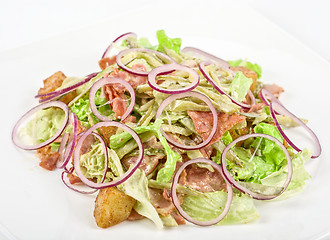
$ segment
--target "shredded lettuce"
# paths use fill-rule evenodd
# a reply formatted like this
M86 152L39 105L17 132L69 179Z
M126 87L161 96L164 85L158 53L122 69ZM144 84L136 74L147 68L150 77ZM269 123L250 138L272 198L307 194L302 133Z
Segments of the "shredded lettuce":
M167 141L160 131L162 124L162 120L158 118L155 122L146 126L142 126L134 128L133 130L140 134L150 131L157 137L163 146L167 157L167 159L163 167L159 171L157 175L157 181L162 182L169 182L175 170L176 162L181 159L181 155L175 151L171 149ZM110 141L110 147L113 149L117 149L121 147L126 143L132 138L130 134L125 132L119 134L111 136Z
M183 202L182 207L186 213L194 219L201 221L207 221L215 218L221 214L223 210L226 203L228 194L222 191L212 192L204 193L204 197L188 196L190 195L185 196ZM218 223L218 225L229 224L239 224L246 223L254 221L259 218L256 208L254 204L253 199L246 195L240 194L234 194L232 202L230 209L228 213L224 219Z

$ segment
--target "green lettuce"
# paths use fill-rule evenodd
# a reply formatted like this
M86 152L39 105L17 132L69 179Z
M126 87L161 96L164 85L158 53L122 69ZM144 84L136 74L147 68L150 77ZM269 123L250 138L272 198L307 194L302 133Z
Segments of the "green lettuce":
M165 52L165 50L164 48L170 49L176 52L177 53L179 53L181 46L181 39L179 38L170 38L166 35L164 30L161 30L157 31L158 46L157 51L164 52Z
M249 62L249 61L244 60L240 59L233 61L227 61L231 64L230 65L235 67L238 66L243 66L257 73L258 77L259 78L260 78L262 74L262 70L260 66L258 64Z
M80 120L85 127L89 127L90 118L92 118L94 123L98 122L97 118L96 117L92 112L90 108L89 100L89 96L85 94L85 96L81 98L72 105L71 104L70 110L76 114L79 121ZM95 95L95 106L96 104L98 110L102 115L106 116L110 116L114 114L109 105L106 98L101 96L101 92L102 91L98 90Z
M221 214L223 210L227 200L228 193L221 191L212 192L204 193L204 197L199 197L187 195L184 199L182 206L183 210L190 216L194 219L201 221L207 221L215 218ZM224 219L218 223L219 225L228 224L237 224L248 223L253 221L259 218L253 199L246 195L240 194L234 194L232 202L230 209L228 213Z
M236 162L230 161L227 158L227 168L233 177L237 180L249 182L260 183L266 177L270 175L280 169L286 162L286 157L282 149L275 143L267 139L261 138L257 138L251 141L246 141L247 147L252 146L257 152L253 155L249 148L239 147L235 146L231 149L234 153L240 160L242 164L240 165L236 164ZM276 127L270 124L262 123L256 125L254 129L254 133L261 133L270 135L276 138L282 142L283 140L282 136L278 131ZM220 162L220 153L212 159L216 162Z
M286 160L286 157L282 149L274 142L270 140L266 139L262 139L259 148L261 152L264 157L266 162L273 163L275 163L277 167L278 166L284 161ZM260 123L254 127L254 132L256 133L260 133L270 135L274 137L281 142L283 142L283 138L282 136L276 127L276 126L261 122L263 123ZM260 138L257 138L252 145L256 148L260 141Z
M231 96L238 101L241 102L244 100L249 90L251 85L252 85L253 81L251 78L247 78L241 71L237 72L232 81L230 89Z

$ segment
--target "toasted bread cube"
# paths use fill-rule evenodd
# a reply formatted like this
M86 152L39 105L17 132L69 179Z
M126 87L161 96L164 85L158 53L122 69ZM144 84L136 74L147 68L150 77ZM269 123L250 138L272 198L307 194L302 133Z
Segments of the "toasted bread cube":
M96 199L95 204L94 215L97 225L102 228L107 228L114 225L126 220L129 216L136 201L135 199L127 195L119 190L115 187L107 188L100 190Z

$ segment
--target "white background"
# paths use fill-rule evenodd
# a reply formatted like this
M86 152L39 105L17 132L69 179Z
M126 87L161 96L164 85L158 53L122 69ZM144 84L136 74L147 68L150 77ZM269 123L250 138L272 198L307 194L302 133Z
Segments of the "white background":
M56 0L52 1L38 0L0 0L0 52L19 47L36 41L41 40L103 21L126 10L131 10L151 4L155 4L159 2L168 5L176 6L175 1L169 0L164 1L158 0L140 0L136 1L128 0L123 1L117 0ZM259 12L266 17L327 60L330 61L330 33L329 29L330 19L330 1L324 0L272 0L238 0L230 2L248 5ZM219 5L229 1L219 0ZM191 0L191 6L197 1Z

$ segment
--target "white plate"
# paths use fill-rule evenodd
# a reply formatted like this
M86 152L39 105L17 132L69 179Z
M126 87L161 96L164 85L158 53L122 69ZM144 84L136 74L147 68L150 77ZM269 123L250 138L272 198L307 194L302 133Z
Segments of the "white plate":
M114 18L96 26L92 26L4 53L0 57L2 93L1 136L1 148L2 152L0 178L2 194L0 200L0 239L112 239L145 238L167 239L176 238L185 239L203 237L229 239L325 239L330 237L330 192L329 161L326 147L329 141L329 129L328 84L330 73L330 64L324 60L257 13L249 8L229 5L221 6L215 1L201 1L190 6L188 1L178 1L173 5L164 3L145 7L135 11L119 14ZM198 227L190 225L158 231L150 221L126 222L108 229L101 229L96 226L93 216L94 196L80 195L68 189L60 182L60 171L49 172L39 167L37 159L32 155L16 149L12 144L10 137L12 127L20 116L37 103L33 98L45 78L56 71L61 70L68 75L82 76L98 70L97 61L110 41L120 34L129 31L134 31L140 36L146 36L155 42L155 31L163 28L171 37L182 37L184 46L195 46L211 52L226 59L246 58L261 65L264 72L262 79L268 83L276 83L284 87L286 91L283 96L286 106L297 114L310 120L310 125L317 133L323 146L323 155L307 164L314 178L302 192L288 200L257 204L260 219L252 224L214 227Z

